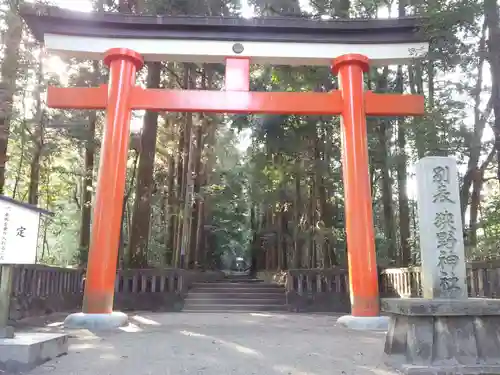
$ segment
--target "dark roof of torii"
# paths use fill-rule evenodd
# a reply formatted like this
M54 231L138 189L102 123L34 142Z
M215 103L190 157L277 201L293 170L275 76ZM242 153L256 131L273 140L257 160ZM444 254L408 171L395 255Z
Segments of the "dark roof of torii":
M94 37L119 38L178 39L229 40L267 42L337 43L370 44L424 42L428 40L422 31L422 19L413 17L397 19L314 20L302 18L258 18L248 19L232 17L166 16L133 15L118 13L91 13L72 11L50 6L22 6L21 15L25 20L37 39L43 43L45 33Z

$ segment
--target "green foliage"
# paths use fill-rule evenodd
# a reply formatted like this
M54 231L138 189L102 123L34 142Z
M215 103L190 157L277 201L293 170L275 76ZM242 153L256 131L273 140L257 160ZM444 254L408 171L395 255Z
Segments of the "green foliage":
M215 158L208 185L202 186L198 196L209 211L203 224L215 238L215 257L248 256L254 237L269 239L268 252L284 244L288 266L292 263L296 252L302 252L301 266L328 266L328 258L345 263L344 187L342 181L340 119L322 116L238 115L213 117L218 126L215 145L205 141L203 164L212 154ZM367 126L377 250L381 262L393 262L392 246L401 254L401 223L408 221L410 232L409 242L413 261L418 262L418 244L414 197L409 193L407 217L401 217L402 196L397 173L402 172L409 191L415 190L411 166L424 155L452 155L459 161L462 179L474 154L480 155L474 168L479 168L492 149L489 112L478 147L474 142L478 135L476 110L484 113L491 86L484 72L487 68L480 40L484 32L482 1L473 0L406 2L404 9L407 15L418 14L426 17L425 32L432 40L427 59L402 67L403 91L426 95L426 116L413 119L369 119ZM47 85L93 86L106 80L106 74L89 61L70 59L57 64L52 56L45 58L44 80L37 80L41 70L39 49L25 31L19 49L18 65L15 77L16 87L9 132L8 162L5 194L27 202L29 189L34 182L31 174L34 155L41 146L39 183L37 189L38 205L57 214L48 224L40 253L43 263L66 265L81 262L86 256L87 248L79 248L83 179L85 174L84 147L91 145L96 147L96 170L99 160L102 114L98 116L96 134L89 127L89 113L84 111L57 111L37 106L36 89L43 91ZM179 153L180 116L169 114L160 119L151 206L148 257L151 266L163 266L169 263L175 249L169 248L165 216L167 212L180 219L183 213L170 211L165 202L169 171L168 162ZM317 17L321 16L344 17L348 15L372 18L388 13L394 16L398 4L379 0L341 1L315 1L305 10L300 2L289 0L257 0L249 2L260 16ZM252 66L251 89L257 91L330 91L338 86L328 67ZM499 257L498 241L500 237L499 190L487 185L482 191L480 213L477 225L478 242L467 247L470 259ZM242 10L239 2L171 0L144 0L140 3L144 14L236 15ZM366 77L366 86L377 92L392 92L399 89L397 67L372 69ZM129 241L135 181L135 152L130 152L121 253L123 259ZM162 80L164 87L180 87L186 69L183 64L166 63ZM1 14L4 48L13 32L9 27L15 13L9 12ZM210 65L214 77L210 82L213 90L223 86L223 65ZM480 104L476 103L478 74L484 64L483 81L480 85ZM95 7L114 10L117 3L97 1ZM247 150L241 150L242 134L250 134L251 141ZM483 179L494 178L496 170L487 166ZM389 233L385 225L390 218L396 230ZM255 222L251 223L250 214L252 207L256 213ZM37 135L40 130L44 133L42 145ZM465 216L466 227L470 226L468 212ZM98 175L94 171L92 192ZM383 189L384 182L390 186L389 192ZM404 134L403 147L398 134ZM198 72L208 67L196 66ZM4 81L14 77L2 77Z
M249 246L250 234L248 184L245 167L242 163L242 154L237 148L237 137L231 129L219 129L215 151L217 162L212 184L204 188L204 196L210 200L211 210L211 217L207 223L215 235L217 252L216 257L247 257Z

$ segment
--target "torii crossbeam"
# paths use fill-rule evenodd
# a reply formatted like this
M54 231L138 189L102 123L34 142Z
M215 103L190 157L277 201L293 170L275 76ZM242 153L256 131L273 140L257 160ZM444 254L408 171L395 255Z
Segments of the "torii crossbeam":
M346 224L352 316L356 318L377 318L379 314L378 276L376 262L371 190L369 174L366 116L416 116L424 114L424 97L412 95L377 94L364 90L363 73L369 69L370 58L362 54L348 53L326 60L314 50L306 55L295 46L289 46L284 42L275 42L277 29L272 29L269 36L256 37L276 46L265 52L274 56L268 59L272 62L286 62L289 58L297 63L328 64L339 77L340 90L326 93L308 92L249 92L250 63L255 61L252 56L241 56L242 45L235 49L233 41L238 39L232 34L233 53L213 52L200 35L197 49L190 49L189 45L176 57L185 61L198 61L203 58L200 49L213 60L223 58L226 65L225 91L143 89L135 85L137 70L143 66L143 57L140 52L125 47L132 45L145 49L144 42L135 44L129 39L114 39L108 42L104 37L97 36L91 45L80 47L78 43L65 38L65 31L50 30L73 18L54 12L35 16L25 11L25 17L36 33L51 37L48 47L78 56L83 48L88 48L90 56L95 57L104 46L113 43L125 46L108 49L104 54L104 62L110 69L108 85L92 88L65 88L49 87L48 92L48 107L65 109L106 109L106 116L94 210L83 311L83 317L68 317L69 323L88 326L88 321L104 314L112 316L114 290L128 149L131 111L139 110L226 113L255 113L311 115L342 115L342 159L345 196ZM300 29L303 34L294 29L292 37L302 39L305 47L311 37L307 30L312 27L309 23ZM122 23L131 22L130 33L136 32L144 17L137 17L133 23L129 18ZM255 40L250 45L261 60L264 54ZM359 52L367 51L378 59L377 51L358 44ZM88 26L95 21L89 18L85 36L97 32ZM176 44L170 35L165 45L167 50ZM154 56L152 51L151 60L160 60L162 52ZM178 37L179 31L171 26L160 30L174 30ZM239 37L247 38L247 34L240 30ZM220 30L220 18L213 30ZM325 48L333 51L330 42L325 44ZM61 17L55 22L49 17ZM405 57L400 48L399 58ZM116 24L116 14L111 25ZM384 25L378 21L378 29ZM382 55L380 61L386 61Z

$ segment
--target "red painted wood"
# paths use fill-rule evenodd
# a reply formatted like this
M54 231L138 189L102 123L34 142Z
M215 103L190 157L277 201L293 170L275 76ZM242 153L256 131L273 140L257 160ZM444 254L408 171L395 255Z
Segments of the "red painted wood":
M133 110L146 110L180 112L247 113L254 113L318 115L340 115L342 107L342 100L340 92L321 93L305 92L240 92L146 89L135 86L130 105ZM103 85L97 88L70 88L48 87L48 104L49 108L72 109L106 109L108 85ZM370 92L365 92L365 98L366 114L370 116L414 116L423 114L424 106L424 97L417 95L377 94Z
M249 91L249 86L250 62L249 58L226 58L225 85L225 91Z

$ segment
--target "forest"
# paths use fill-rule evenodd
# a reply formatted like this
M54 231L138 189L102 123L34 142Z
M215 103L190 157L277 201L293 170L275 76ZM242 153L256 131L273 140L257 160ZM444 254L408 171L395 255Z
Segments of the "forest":
M260 254L259 269L324 268L345 264L346 250L339 117L316 116L234 115L140 112L133 114L126 192L124 198L119 264L123 268L173 267L218 268L237 255L248 258L251 252ZM428 155L454 156L459 164L461 209L468 260L490 260L500 256L500 20L499 4L494 0L241 0L87 0L93 11L171 15L278 17L324 19L374 18L422 16L430 43L428 56L409 65L372 68L366 76L366 87L376 92L424 94L426 116L411 118L368 118L370 170L378 263L384 266L405 266L419 264L418 221L416 214L414 166L417 160ZM55 212L55 216L45 222L40 235L39 260L46 264L75 267L86 265L104 113L95 111L65 111L48 109L45 102L47 85L94 87L107 80L107 71L100 61L66 60L46 53L37 43L17 13L24 0L1 0L0 121L0 194ZM151 88L221 89L225 68L219 64L149 63L138 74L139 83ZM337 80L327 67L252 66L251 91L329 91L338 88ZM73 8L84 0L58 0L57 5ZM181 248L185 249L186 261L181 263Z

